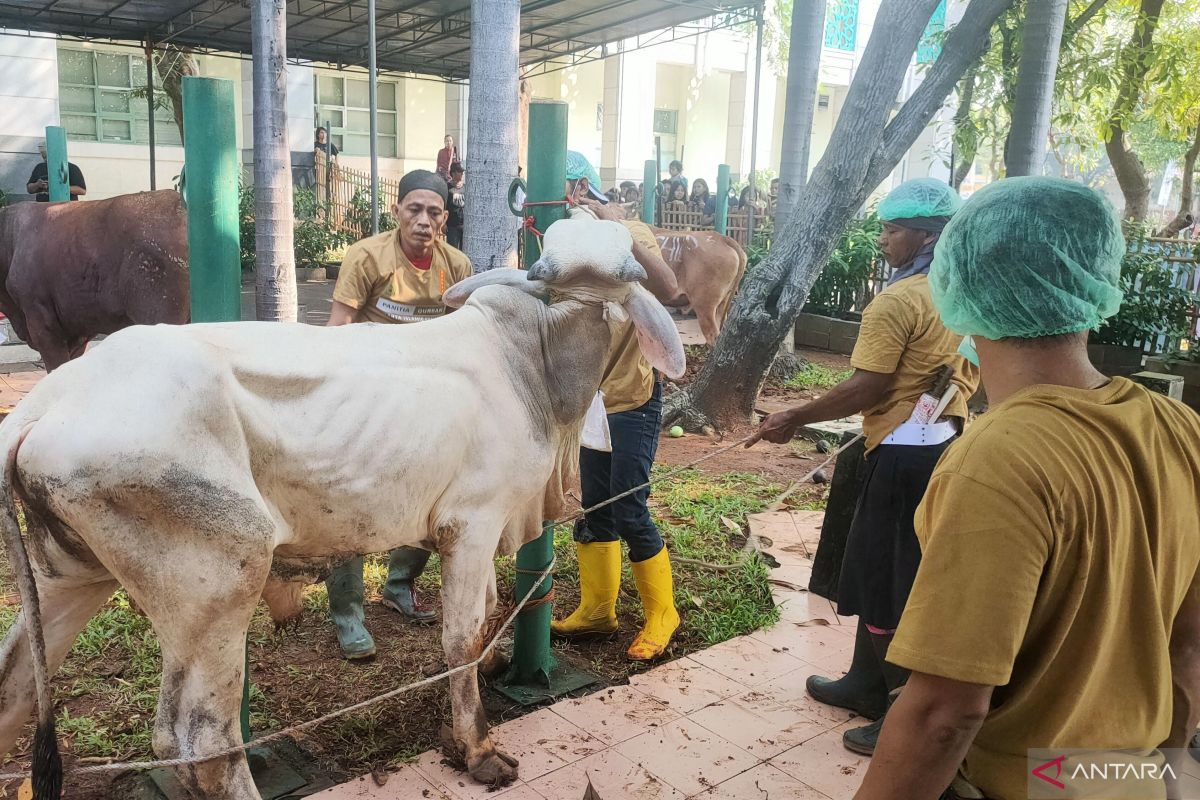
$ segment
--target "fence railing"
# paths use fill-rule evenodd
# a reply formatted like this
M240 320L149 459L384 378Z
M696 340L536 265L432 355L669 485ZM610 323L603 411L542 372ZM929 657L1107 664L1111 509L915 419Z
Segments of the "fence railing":
M336 230L360 239L371 234L370 174L345 167L335 162L332 171L328 170L324 153L317 151L315 159L315 188L318 206L326 213L331 224ZM381 176L378 181L380 214L385 214L398 193L400 181Z
M713 218L698 210L691 210L664 208L661 214L661 223L659 227L667 230L684 231L714 230ZM740 211L730 211L728 216L727 235L739 242L743 247L747 246L753 239L748 230L748 214ZM768 218L765 212L756 212L754 218L754 231L756 235L764 229Z

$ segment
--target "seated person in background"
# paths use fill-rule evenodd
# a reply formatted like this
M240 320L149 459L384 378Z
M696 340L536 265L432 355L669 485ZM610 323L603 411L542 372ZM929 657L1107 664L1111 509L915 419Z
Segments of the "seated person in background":
M701 178L693 181L691 192L688 200L689 206L692 211L704 212L711 195L707 182Z
M1032 769L1053 764L1059 797L1165 798L1179 796L1156 748L1184 748L1196 728L1200 705L1200 420L1195 411L1122 378L1107 378L1090 364L1087 335L1121 306L1121 263L1126 250L1119 219L1104 196L1085 186L1054 178L1024 177L998 181L977 192L947 226L935 252L929 278L934 303L948 328L967 337L962 350L977 356L991 407L940 460L915 520L923 559L887 659L912 674L889 713L857 799L937 800L938 796L1011 800L1028 797ZM1101 766L1111 779L1087 778ZM1107 773L1113 761L1127 768Z
M640 189L638 185L631 181L623 181L619 184L621 203L633 203L640 202L641 196Z
M455 161L450 168L450 178L448 182L449 194L449 201L446 207L446 227L445 231L447 243L457 249L462 249L464 226L465 191L464 179L465 171L461 163Z
M616 187L608 189L604 194L609 203L619 204L621 200L621 196L619 191Z

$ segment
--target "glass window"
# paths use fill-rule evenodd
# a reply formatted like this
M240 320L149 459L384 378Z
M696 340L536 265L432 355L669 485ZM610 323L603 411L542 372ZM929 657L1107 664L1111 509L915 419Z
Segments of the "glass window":
M827 6L824 44L827 48L851 52L855 51L858 20L858 0L828 0Z
M64 127L70 139L145 144L149 142L149 120L148 101L145 95L146 65L144 57L118 52L108 52L63 47L58 50L59 104ZM162 106L155 111L156 141L161 144L178 145L181 141L171 108L161 93L156 97Z
M315 126L328 124L332 140L342 152L348 155L370 155L370 111L369 82L358 78L326 75L319 75L317 82L316 94L317 100ZM394 82L378 82L377 89L378 154L382 157L394 158L399 156L399 143L398 84Z

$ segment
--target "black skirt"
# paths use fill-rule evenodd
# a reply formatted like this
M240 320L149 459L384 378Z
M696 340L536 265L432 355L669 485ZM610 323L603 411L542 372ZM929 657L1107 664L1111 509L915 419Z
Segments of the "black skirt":
M934 469L942 454L952 443L953 439L941 444L924 446L880 445L867 456L867 472L848 535L838 588L838 613L845 616L858 615L863 623L879 628L892 629L897 627L915 578L921 555L914 528L914 514L924 495Z

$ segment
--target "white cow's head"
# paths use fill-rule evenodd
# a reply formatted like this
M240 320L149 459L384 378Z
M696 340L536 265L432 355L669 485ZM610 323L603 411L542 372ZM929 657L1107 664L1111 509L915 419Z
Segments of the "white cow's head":
M618 317L627 314L635 326L643 353L653 366L672 379L682 376L685 366L683 347L674 323L665 309L639 282L647 278L645 270L632 255L632 236L621 223L583 218L557 221L546 230L541 257L525 271L498 269L482 273L452 286L443 296L443 302L452 307L461 307L474 291L485 285L506 285L541 298L570 299L588 303L602 302L615 309Z

